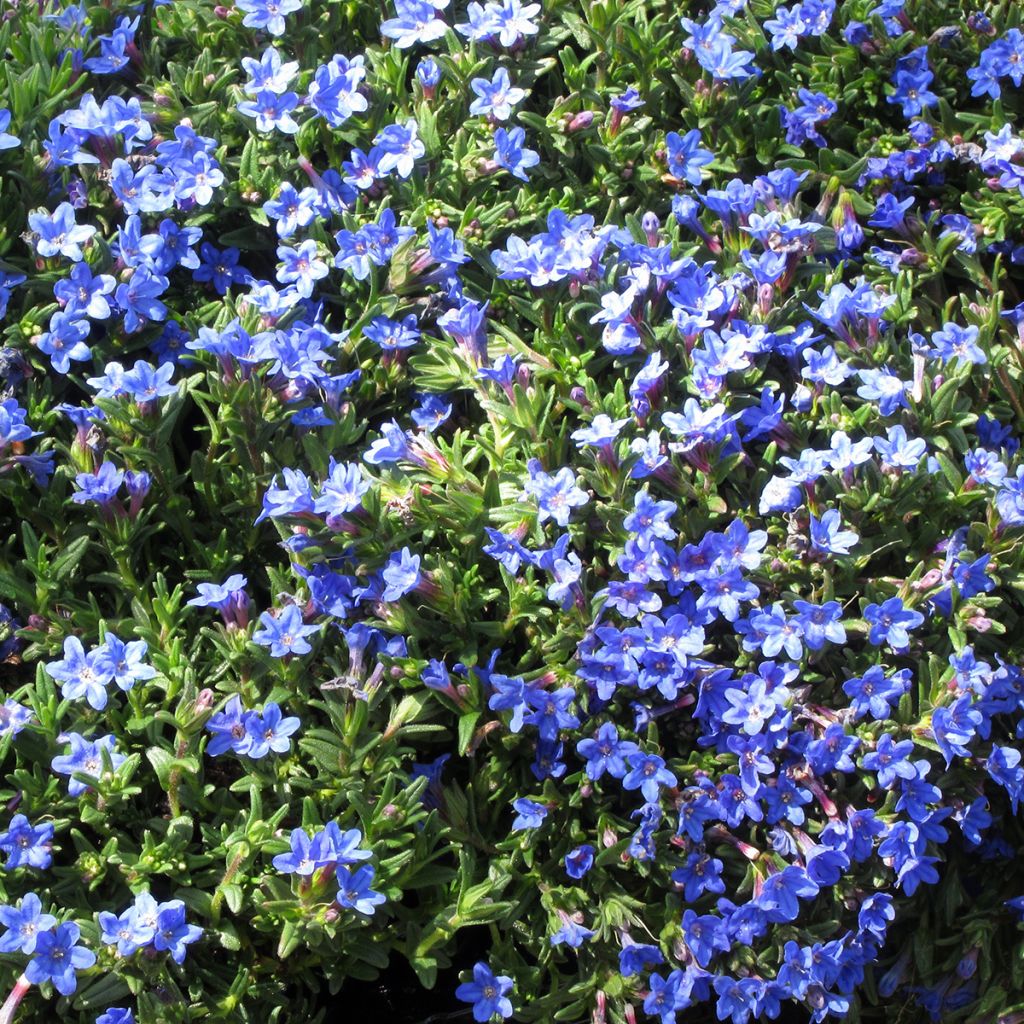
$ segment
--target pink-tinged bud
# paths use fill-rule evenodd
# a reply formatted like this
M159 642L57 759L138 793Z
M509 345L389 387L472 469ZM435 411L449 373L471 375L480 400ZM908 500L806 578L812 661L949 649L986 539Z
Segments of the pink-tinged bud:
M626 1024L637 1024L636 1012L632 1004L628 1002L625 1006L623 1011Z
M925 591L931 589L939 584L942 579L942 571L934 567L926 573L921 579L912 585L913 589L919 591Z
M660 223L658 216L652 211L648 211L643 216L641 222L641 226L645 234L648 245L652 247L658 246Z
M913 375L912 396L915 402L922 402L924 391L924 381L926 365L926 356L920 352L913 355Z
M606 1014L607 1000L606 995L602 990L598 990L595 994L595 1005L592 1014L592 1024L606 1024L607 1019Z
M209 688L204 688L197 696L194 706L195 712L203 712L209 709L213 705L215 697L215 691Z
M594 112L589 110L581 112L573 117L569 122L566 128L567 133L573 133L588 128L593 124L594 118Z
M743 841L721 826L713 826L708 829L708 835L718 841L726 843L734 847L749 860L756 861L761 857L761 851L749 844Z
M586 395L585 389L580 386L574 386L570 392L570 397L572 401L579 403L584 410L590 410L591 404Z
M774 286L768 282L758 287L758 309L762 316L765 317L771 312L774 296Z
M124 476L124 483L130 499L128 514L131 519L136 519L141 509L143 501L149 492L151 484L150 475L144 471L127 471Z
M214 7L214 16L223 20L227 20L230 16L233 9L222 5L218 5Z
M978 614L971 617L967 620L968 625L973 629L979 632L984 633L989 631L993 625L993 621L983 614L979 612Z
M610 848L615 845L618 840L616 833L609 827L603 831L601 838L601 843L604 848Z
M825 790L817 779L805 779L804 783L811 791L817 799L820 805L828 817L832 819L838 818L839 814L837 807L825 792Z
M473 738L467 751L468 755L473 756L488 735L501 727L501 722L495 719L484 724L476 733Z

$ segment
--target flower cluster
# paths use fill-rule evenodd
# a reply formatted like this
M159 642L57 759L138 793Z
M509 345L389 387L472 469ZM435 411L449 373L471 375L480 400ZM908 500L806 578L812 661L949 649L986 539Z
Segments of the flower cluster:
M225 5L39 0L4 12L0 98L0 673L4 879L4 1018L58 1016L83 1024L330 1017L329 996L405 957L428 989L454 965L438 1014L670 1024L712 1012L719 1020L881 1018L892 1007L936 1021L1011 1017L1023 991L1019 809L1024 796L1023 604L1024 146L1015 117L1024 80L1024 41L1016 12L992 1L971 12L894 0L715 1L674 14L651 5L393 0L385 6L244 0Z

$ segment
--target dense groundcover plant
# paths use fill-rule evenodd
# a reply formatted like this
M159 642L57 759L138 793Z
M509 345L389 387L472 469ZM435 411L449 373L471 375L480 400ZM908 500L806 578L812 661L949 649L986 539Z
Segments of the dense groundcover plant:
M602 1022L788 1019L1021 1021L1024 1008L1021 738L1024 734L1024 292L1024 38L1019 4L852 0L667 2L258 0L11 2L0 21L0 798L0 1020L305 1022L329 1019L330 997L405 960L425 986L448 985L454 1019Z

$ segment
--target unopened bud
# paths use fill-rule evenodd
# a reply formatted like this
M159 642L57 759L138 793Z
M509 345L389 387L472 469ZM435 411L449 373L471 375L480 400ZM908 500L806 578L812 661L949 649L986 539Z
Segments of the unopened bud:
M594 120L594 112L589 110L581 112L573 117L567 124L566 129L567 133L573 133L590 127Z

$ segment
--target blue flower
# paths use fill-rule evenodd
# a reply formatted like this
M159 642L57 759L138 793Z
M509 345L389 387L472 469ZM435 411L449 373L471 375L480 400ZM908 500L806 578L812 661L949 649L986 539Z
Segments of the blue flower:
M619 957L620 973L623 977L630 977L644 971L648 968L665 962L664 957L658 947L653 945L629 942L620 949Z
M379 170L382 175L387 175L393 171L402 179L408 178L412 173L416 159L424 155L426 151L425 146L418 136L417 120L410 118L402 125L396 123L386 126L374 139L374 145L380 147L383 154L379 163Z
M75 636L66 637L63 646L64 659L44 665L47 674L61 683L62 696L68 700L77 700L84 696L92 707L97 710L105 709L107 702L106 686L114 679L115 668L107 648L100 647L87 654L80 640Z
M108 912L101 912L98 916L102 942L109 945L115 945L119 956L128 957L133 956L138 950L151 944L155 936L158 905L148 892L137 894L135 903L119 915Z
M883 464L898 470L916 470L921 464L927 450L927 444L923 438L909 438L902 424L888 428L885 438L877 437L872 438L876 451L882 456Z
M90 326L87 321L76 314L60 311L51 316L48 331L39 336L36 342L38 349L49 356L54 370L61 374L67 374L70 369L70 361L83 362L91 358L92 352L86 341L90 333Z
M249 271L239 265L240 253L236 247L230 247L220 250L208 243L203 243L200 248L201 264L193 271L193 279L199 282L210 282L221 296L226 295L233 284L247 284L253 279Z
M413 555L406 546L400 552L391 553L382 573L385 586L380 596L382 601L395 601L414 590L420 585L422 577L420 568L421 560L419 555Z
M482 78L471 79L470 85L477 98L470 104L469 113L476 115L488 115L497 121L507 121L511 116L513 107L525 98L526 92L520 88L512 86L508 72L504 67L498 67L490 81Z
M523 797L514 800L512 805L517 813L511 827L512 832L528 829L538 828L542 825L548 813L548 809L545 805Z
M298 294L305 298L311 298L316 282L326 277L329 272L328 264L319 258L317 243L311 239L306 239L298 247L278 246L277 254L283 265L277 272L277 280L284 284L294 284Z
M418 328L416 314L409 314L399 321L382 316L374 317L363 329L363 335L379 346L385 354L394 353L413 346L418 342L421 333Z
M646 802L653 803L658 800L661 786L675 787L677 783L675 775L665 766L665 762L660 756L638 752L627 757L627 763L630 770L623 779L623 788L627 790L640 790Z
M293 873L305 877L311 876L318 869L335 862L325 847L324 839L325 833L319 833L315 839L311 840L308 834L301 828L292 829L289 841L290 849L288 853L275 856L272 863L276 870L286 873Z
M305 638L319 631L319 626L312 624L305 626L302 621L302 612L298 605L288 604L279 615L274 616L268 611L263 612L258 619L263 626L263 630L257 630L253 635L253 640L261 646L270 648L271 657L286 657L291 654L308 654L312 648Z
M376 873L372 865L363 865L353 872L345 867L339 867L337 872L338 890L336 899L340 906L368 916L375 914L375 907L385 902L387 897L371 888Z
M979 328L975 326L962 327L957 324L946 322L941 330L931 335L935 355L943 361L956 360L958 365L971 364L983 364L987 362L987 356L978 344Z
M103 274L94 275L88 264L83 261L73 267L68 278L57 281L54 286L54 296L64 307L65 314L73 318L87 317L98 320L108 319L111 315L111 308L107 297L114 291L116 284L114 276Z
M283 718L278 704L270 701L263 709L262 713L250 711L245 718L245 726L250 742L245 752L250 758L259 759L271 751L281 754L287 753L291 746L290 736L300 727L300 720L296 717Z
M914 610L904 608L902 600L893 596L880 604L870 603L864 610L864 617L870 625L869 640L872 644L879 645L887 643L896 651L905 651L909 646L909 632L924 623L924 615Z
M235 8L246 13L242 23L246 27L264 29L271 35L277 37L284 35L286 30L285 16L302 9L302 0L235 0Z
M433 90L439 83L442 76L442 72L440 67L432 57L427 57L422 59L417 66L416 71L416 77L425 90Z
M135 269L128 281L119 285L116 290L115 297L118 304L124 312L124 329L130 333L136 331L150 322L164 320L167 314L167 306L158 299L169 287L168 279L144 266Z
M32 983L37 985L50 980L62 995L67 996L73 993L77 986L76 971L94 966L97 956L91 951L78 945L81 929L73 922L65 922L52 931L43 932L38 936L36 950L25 970L25 977Z
M251 713L243 710L239 696L235 695L228 700L223 710L212 715L205 725L205 729L214 736L207 747L207 753L211 756L218 756L230 750L239 755L246 755L252 747L253 739L246 727L247 718Z
M702 182L701 168L714 161L714 155L708 150L701 148L701 134L698 129L692 129L682 136L675 132L668 132L665 142L668 168L673 177L681 181L686 181L695 186L700 186Z
M448 420L452 412L452 403L439 395L424 393L420 398L420 405L411 411L410 416L419 428L429 433L437 429Z
M244 590L248 582L245 576L238 574L232 574L222 584L200 583L196 586L200 595L186 602L187 606L214 608L226 615L227 610L240 604L247 606L248 598Z
M383 21L380 26L381 35L393 40L399 49L407 49L419 43L431 42L444 36L448 26L442 19L438 18L435 4L426 0L395 0L395 8L397 17Z
M5 868L9 870L24 866L40 869L47 869L52 862L51 847L54 831L54 824L47 822L34 827L24 814L17 814L12 817L7 830L0 834L0 850L7 854Z
M8 737L16 737L34 718L33 711L9 697L0 706L0 739ZM0 646L0 655L7 657L12 651L16 651L17 638L13 637Z
M365 76L364 57L360 55L350 60L336 53L330 62L317 68L308 88L308 104L333 127L341 127L353 114L365 112L368 108L367 98L360 91L360 86Z
M848 555L850 547L858 542L859 537L855 532L841 529L841 519L839 511L832 508L823 513L820 520L812 514L810 518L810 537L812 550L829 555Z
M571 468L563 467L553 474L548 474L541 469L541 462L537 459L530 459L528 463L529 478L525 484L525 495L536 497L539 508L538 520L541 524L550 518L559 526L564 527L568 525L569 517L573 508L580 507L589 501L587 494L576 486L576 478Z
M308 186L298 193L289 182L282 182L277 197L264 203L262 209L267 216L276 222L277 235L282 239L295 234L301 227L306 227L313 222L317 215L316 207L318 196L316 190Z
M314 511L314 500L310 482L302 471L287 467L283 468L284 487L277 485L276 475L264 495L262 511L255 521L256 525L267 518L283 518L289 516L300 516Z
M80 775L96 781L105 773L107 760L114 771L128 759L116 750L116 739L113 735L102 736L90 741L78 733L72 732L61 736L72 746L69 754L55 756L51 762L51 769L58 774L71 776ZM76 798L90 788L88 784L77 778L71 777L68 784L68 794Z
M504 1019L512 1016L513 1011L511 1001L507 998L513 987L513 980L507 976L496 976L485 962L477 962L473 969L473 981L464 983L458 986L455 995L461 1001L473 1004L473 1016L475 1021L485 1024L497 1013Z
M140 406L155 403L158 398L177 394L178 388L170 382L175 372L174 363L166 362L157 367L143 360L137 360L131 370L125 371L122 380L123 390L132 396Z
M116 1007L112 1007L97 1018L95 1024L136 1024L134 1015L130 1009Z
M613 723L605 722L598 730L594 737L579 741L576 747L577 753L586 760L585 774L593 781L599 780L606 771L613 778L622 779L627 774L626 759L639 753L639 749L633 741L619 739L618 731Z
M97 654L103 653L113 672L113 680L121 690L128 691L138 682L153 679L156 675L156 669L142 661L148 653L148 644L143 640L124 642L112 633L108 632L105 637L104 644L97 650Z
M555 933L550 936L549 941L552 946L567 945L571 948L578 949L582 944L595 936L596 932L586 928L580 923L567 916L563 915L563 924Z
M35 951L39 935L50 930L57 922L54 916L42 912L42 905L38 896L31 892L25 894L17 907L0 906L0 922L7 930L0 940L0 952L7 953L19 952L31 955Z
M868 771L876 772L878 785L884 788L891 788L897 778L908 779L916 778L918 769L907 759L913 754L915 746L913 740L894 741L890 734L884 732L878 739L875 750L865 755L861 761L861 767Z
M61 255L74 262L79 262L84 258L81 246L90 240L96 231L95 227L76 224L74 208L67 202L61 202L51 215L45 211L38 213L30 213L28 220L31 230L38 235L35 245L38 253L45 258Z
M15 148L21 145L21 141L16 136L6 133L11 121L11 114L9 110L0 108L0 151Z
M882 416L893 416L899 408L908 408L906 393L909 383L904 381L886 366L879 370L858 370L858 375L863 383L857 390L858 396L870 401L877 401Z
M594 847L589 844L582 844L569 852L565 858L565 869L570 878L577 880L582 879L593 866L594 858Z
M158 951L168 950L175 963L182 964L186 955L186 946L198 940L203 935L203 929L197 926L188 924L185 918L185 906L182 900L174 900L160 904L152 946Z
M524 148L525 138L525 129L517 126L510 130L500 127L495 130L494 137L495 151L492 159L497 165L523 181L529 180L526 171L540 163L540 156L535 150Z
M282 63L281 56L275 46L269 46L258 60L252 57L242 57L241 64L249 79L243 87L247 94L252 95L266 89L279 93L286 91L289 84L299 69L298 62Z
M358 465L354 463L337 463L332 456L329 463L329 474L321 488L321 493L314 503L313 510L324 515L328 526L335 528L344 521L344 517L362 507L362 499L371 486L370 481L364 479Z
M843 685L843 690L851 700L851 707L858 719L869 712L874 720L887 720L891 714L891 707L908 691L912 675L909 669L900 670L890 677L886 677L881 666L871 667L863 676L849 679Z
M706 968L717 951L728 952L731 947L723 919L710 915L699 915L693 910L688 908L684 913L682 920L683 939L699 965Z

